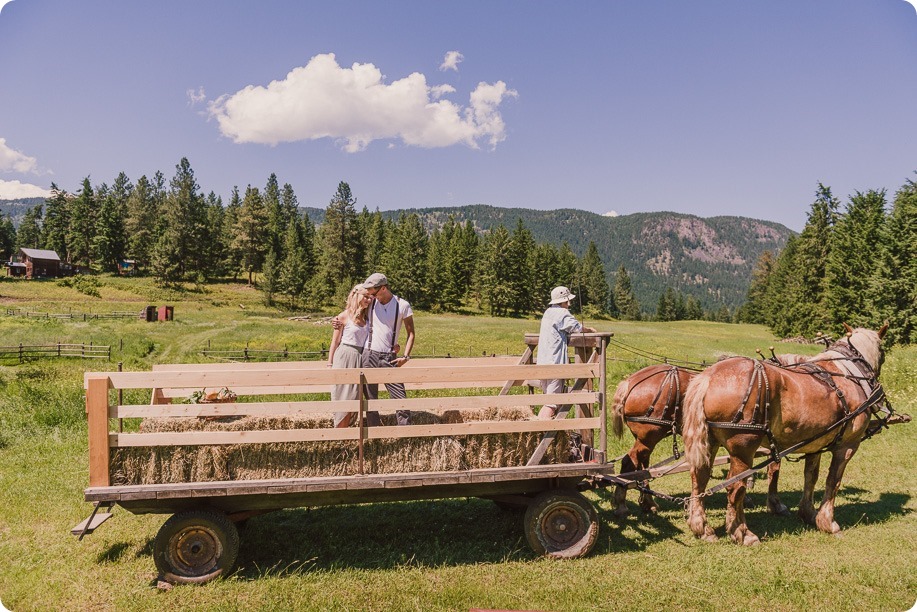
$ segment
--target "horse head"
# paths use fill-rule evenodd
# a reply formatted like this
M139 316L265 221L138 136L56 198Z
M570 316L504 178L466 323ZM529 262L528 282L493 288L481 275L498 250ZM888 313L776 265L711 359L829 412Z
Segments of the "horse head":
M876 331L861 327L853 328L846 323L843 324L847 334L838 341L839 344L845 344L858 352L878 376L884 361L884 352L882 348L882 341L888 329L887 320L878 331Z

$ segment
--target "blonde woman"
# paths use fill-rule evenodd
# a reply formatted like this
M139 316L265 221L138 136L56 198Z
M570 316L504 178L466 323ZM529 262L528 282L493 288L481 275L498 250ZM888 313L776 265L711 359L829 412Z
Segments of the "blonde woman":
M374 297L360 285L356 285L349 293L345 310L336 317L343 325L333 331L327 366L333 368L360 368L362 363L362 355L369 333L367 316ZM358 385L354 384L334 385L331 396L332 400L355 400L359 398ZM334 412L334 427L349 427L356 419L356 412Z

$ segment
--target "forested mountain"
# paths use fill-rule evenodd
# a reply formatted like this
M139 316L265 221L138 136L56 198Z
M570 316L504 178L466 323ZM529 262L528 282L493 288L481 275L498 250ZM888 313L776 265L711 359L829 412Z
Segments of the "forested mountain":
M546 211L520 208L501 208L485 205L382 211L383 218L394 221L403 213L417 214L428 233L443 226L451 215L459 225L469 220L478 232L485 233L500 225L512 230L519 218L537 241L559 246L566 242L577 256L583 256L590 241L595 243L610 283L614 281L614 273L623 265L631 277L634 292L645 312L652 312L660 295L668 288L696 297L704 308L711 310L725 305L734 310L745 301L754 265L764 251L776 252L782 249L792 231L778 223L741 217L720 217L704 218L671 212L643 213L612 217L574 209ZM302 209L317 226L323 222L325 210L316 208Z
M44 205L45 198L38 197L36 198L25 198L13 200L0 200L0 217L5 216L9 218L17 228L24 217L27 211L37 205Z

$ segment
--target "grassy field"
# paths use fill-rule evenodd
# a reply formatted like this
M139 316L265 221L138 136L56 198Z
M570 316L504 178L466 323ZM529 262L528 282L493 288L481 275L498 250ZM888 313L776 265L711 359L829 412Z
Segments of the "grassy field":
M596 503L602 526L597 547L588 558L563 563L536 558L526 545L519 515L477 498L288 510L253 518L244 531L238 569L230 578L202 586L157 590L151 543L165 515L136 516L118 509L113 519L80 543L68 531L92 509L83 499L88 460L82 390L83 371L113 370L120 361L125 370L148 370L154 363L202 361L203 349L257 348L315 352L330 342L330 325L287 320L288 314L261 305L259 293L245 286L229 284L165 292L143 281L103 277L97 298L51 282L0 281L0 346L66 341L112 345L112 363L56 360L0 363L0 599L11 610L283 609L466 610L472 607L555 610L657 609L846 610L908 610L917 600L915 425L898 426L864 443L847 470L835 514L844 531L839 538L816 532L793 517L773 517L763 513L764 482L750 496L749 526L762 538L762 545L746 549L723 540L714 544L700 543L688 532L681 508L662 501L659 516L643 517L632 503L634 514L623 520L613 518L610 491L586 494ZM779 343L763 327L696 322L650 323L599 321L589 323L627 345L682 359L710 362L725 354L752 354L773 345L778 352L815 353L816 346ZM537 331L538 320L416 314L417 355L521 354L523 333ZM917 347L890 350L881 376L893 404L898 411L917 413ZM174 304L175 322L154 324L131 320L43 320L1 315L7 308L59 313L138 311L146 304ZM648 361L617 347L609 353L609 388ZM801 488L801 465L787 464L782 475L784 502L795 507ZM654 481L655 488L681 496L689 490L687 477L680 475ZM726 496L718 493L707 506L721 536ZM610 449L616 456L630 446L629 434Z

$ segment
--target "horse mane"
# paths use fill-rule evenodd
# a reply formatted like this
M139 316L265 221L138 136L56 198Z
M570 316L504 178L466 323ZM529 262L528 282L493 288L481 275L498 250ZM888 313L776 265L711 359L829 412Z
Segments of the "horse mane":
M881 358L881 346L882 340L878 332L866 328L858 327L837 341L836 344L843 344L852 347L861 354L866 361L874 370L878 369ZM827 355L832 352L830 346L828 350L813 358L814 360Z

